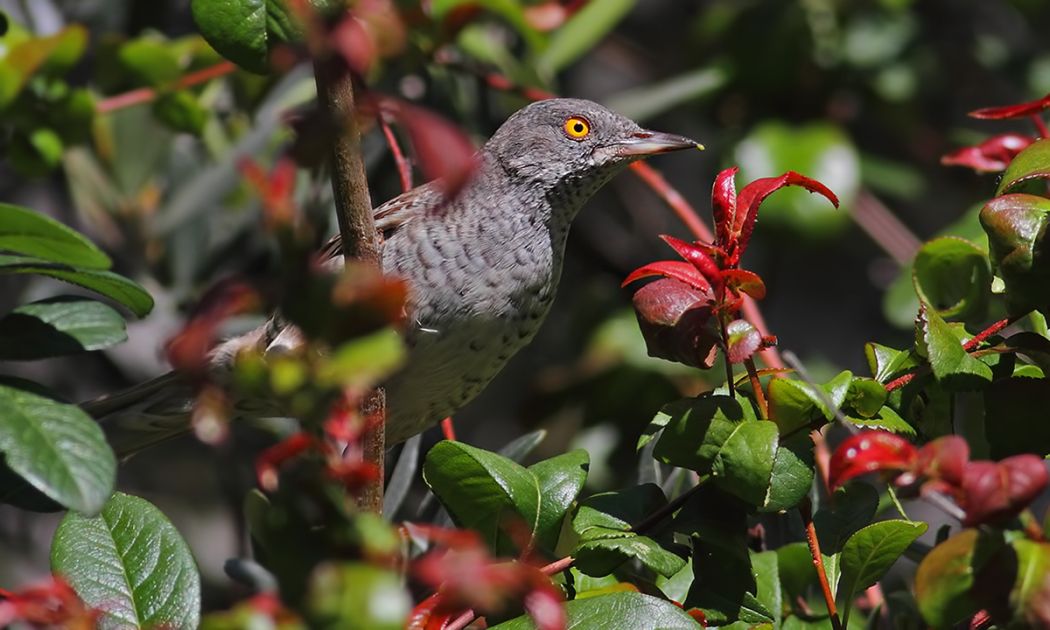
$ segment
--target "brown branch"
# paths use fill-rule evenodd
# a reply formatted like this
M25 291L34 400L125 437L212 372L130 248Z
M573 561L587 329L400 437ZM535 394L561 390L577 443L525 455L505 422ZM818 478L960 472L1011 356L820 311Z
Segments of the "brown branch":
M95 108L97 114L104 114L128 107L151 102L164 92L174 91L188 88L231 73L237 68L232 62L223 61L212 66L187 74L165 87L157 89L146 87L133 90L107 98L97 102Z
M356 260L375 265L380 265L379 247L369 191L360 146L360 131L357 125L352 77L349 71L337 57L315 60L315 78L321 110L330 122L339 124L339 132L333 140L331 160L331 178L342 242L342 251L346 261ZM374 464L379 472L378 478L363 489L358 498L359 507L377 513L381 513L383 500L383 481L385 446L385 392L378 388L367 396L362 406L362 412L371 419L362 437L363 459Z
M807 541L829 615L833 630L842 630L842 624L838 616L835 600L831 591L823 561L818 538L813 521L810 502L807 497L799 506L799 510L806 528Z

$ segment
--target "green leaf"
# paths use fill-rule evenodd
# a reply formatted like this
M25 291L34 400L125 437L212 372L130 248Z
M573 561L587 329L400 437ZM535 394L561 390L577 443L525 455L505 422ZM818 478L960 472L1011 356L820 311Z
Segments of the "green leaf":
M1014 614L1015 619L1046 619L1038 615L1044 615L1047 590L1047 576L1050 576L1050 544L1021 538L1013 541L1012 545L1017 559L1016 579L1009 595L1009 605Z
M795 506L809 493L814 477L814 464L813 445L808 435L800 433L785 440L781 438L780 444L777 450L770 477L769 490L761 511L766 512L779 512Z
M659 487L653 484L646 484L623 491L598 494L590 497L582 502L573 520L573 529L578 536L578 542L571 555L576 558L576 565L582 573L596 577L609 574L626 561L635 558L654 571L666 577L670 577L680 570L685 563L685 559L664 549L658 542L649 537L633 533L632 528L666 504L666 499Z
M307 601L312 628L327 628L343 630L399 630L403 628L412 606L412 602L398 575L392 571L365 564L346 563L321 565L312 573Z
M933 548L922 560L915 574L915 596L924 621L936 628L948 628L970 617L984 606L975 588L978 575L987 562L1003 548L1004 544L1001 532L980 533L974 529L966 529Z
M112 491L116 472L116 459L97 423L77 406L64 403L28 389L40 389L31 384L13 380L0 381L0 407L5 411L0 418L0 448L9 467L46 496L71 509L94 515L100 510Z
M824 123L813 123L801 126L791 126L780 121L767 121L761 123L736 146L733 159L741 168L740 181L750 181L762 177L776 176L786 171L795 171L824 183L838 195L843 207L852 207L860 186L860 162L858 154L848 135L835 126ZM829 238L841 233L850 223L849 214L838 210L818 195L812 195L801 188L778 191L763 203L761 213L763 225L789 230L800 237L812 240Z
M582 490L587 477L589 465L589 455L585 450L579 449L539 462L527 469L537 479L541 500L536 535L540 545L545 549L552 550L556 548L563 521L569 509Z
M406 353L403 339L397 331L390 327L385 327L373 333L353 338L337 347L327 359L317 373L317 379L320 384L345 388L366 389L392 373L403 363Z
M991 380L992 373L989 367L966 352L962 346L963 341L960 335L942 319L938 312L922 304L916 322L916 347L919 353L927 358L936 379L951 389L965 390L978 388Z
M726 67L701 67L656 83L634 88L611 96L602 101L607 107L637 122L642 123L675 107L717 92L729 80L730 72Z
M51 563L53 572L64 577L87 605L104 611L98 627L105 629L155 627L190 628L197 626L200 618L200 578L190 550L176 529L161 511L144 499L116 492L106 503L99 515L91 518L72 513L67 514L60 523L52 542Z
M623 592L575 600L566 603L565 608L568 619L566 630L582 630L586 628L601 628L605 630L637 630L641 628L652 628L662 630L695 630L702 627L682 609L667 601L637 592ZM492 630L535 630L536 626L529 616L523 616L491 627Z
M921 301L937 309L939 315L946 319L966 319L982 317L986 311L991 292L991 268L986 252L972 243L961 238L948 236L926 242L920 249L914 261L912 277L915 290Z
M154 115L169 128L175 131L198 135L202 133L208 118L208 113L200 104L195 96L189 92L183 91L177 91L161 95L152 105Z
M50 262L60 263L87 269L105 270L111 266L110 258L85 237L61 223L42 214L29 209L0 202L0 249L38 258Z
M810 385L802 381L783 378L771 380L768 388L770 413L771 418L779 427L781 434L787 434L820 419L831 421L835 416L835 409L829 408L825 400L829 401L837 408L841 407L846 400L852 380L852 372L843 371L830 381L820 386L823 391L823 396Z
M1047 228L1050 223L1050 199L1030 194L1008 194L990 200L980 211L980 223L988 235L992 264L1006 285L1006 297L1012 314L1020 315L1032 309L1040 309L1045 315L1050 309L1050 298L1044 288L1050 283L1050 248L1045 246ZM1040 142L1044 147L1049 145L1045 140Z
M833 555L838 553L850 536L871 522L878 508L879 496L875 488L866 483L856 482L839 489L834 493L814 516L814 523L823 554Z
M778 556L776 551L766 551L761 553L751 552L751 560L757 586L756 599L767 610L773 613L773 628L779 628L779 611L783 609L782 590L780 586Z
M82 25L71 25L52 35L44 37L32 37L0 47L0 109L5 108L12 103L32 77L38 73L59 74L78 60L83 52L88 40L87 31Z
M590 50L612 30L634 7L636 0L591 0L552 35L548 46L536 59L537 69L541 75L551 77Z
M742 405L740 401L723 395L704 395L693 402L692 406L671 420L656 444L653 456L661 461L711 475L719 486L756 505L764 504L776 451L778 430L774 423L756 420L751 404L747 401Z
M840 558L840 593L845 611L844 616L847 620L854 595L871 586L881 579L908 547L929 528L926 523L901 520L886 520L865 527L852 534L843 545Z
M847 416L846 420L853 425L864 428L884 430L912 437L916 436L916 429L905 420L892 408L885 406L880 409L876 415L869 417L863 417Z
M138 82L154 87L162 87L169 83L176 81L182 73L177 53L171 42L167 42L155 37L141 37L124 43L117 52L117 57L121 65L134 76Z
M0 360L32 360L101 349L121 343L127 339L124 319L110 307L94 300L71 297L61 297L22 305L0 319Z
M499 553L508 554L518 551L508 536L508 521L517 520L526 526L534 541L547 551L553 552L565 514L583 486L589 461L586 452L577 450L539 463L528 469L503 456L457 442L441 441L427 453L423 468L424 479L456 521L463 526L479 531L489 545Z
M869 368L875 380L884 384L905 371L917 366L918 362L910 351L902 351L869 341L865 346L865 354L869 364Z
M864 417L874 417L885 404L888 394L884 386L878 381L872 378L854 377L850 382L845 402L844 407Z
M82 270L32 257L0 255L0 275L7 273L28 273L48 276L86 288L121 303L139 317L147 315L153 308L153 299L146 290L136 283L122 276L109 271Z
M540 46L542 40L538 31L531 27L526 19L524 10L519 0L433 0L430 4L430 12L436 19L442 19L449 15L452 11L462 6L481 7L501 17L521 35L529 47L534 49Z
M277 44L297 41L302 36L302 28L298 23L294 11L289 9L284 0L192 0L190 5L194 20L202 36L217 52L244 69L259 74L270 73L269 56L270 50ZM308 0L311 7L323 12L343 6L341 0Z
M817 582L817 576L807 543L803 542L795 542L783 545L777 549L779 578L786 597L791 600L804 596L808 587Z
M1013 158L1001 177L996 192L996 196L1002 195L1022 183L1036 179L1045 179L1050 177L1050 140L1040 139L1027 147Z

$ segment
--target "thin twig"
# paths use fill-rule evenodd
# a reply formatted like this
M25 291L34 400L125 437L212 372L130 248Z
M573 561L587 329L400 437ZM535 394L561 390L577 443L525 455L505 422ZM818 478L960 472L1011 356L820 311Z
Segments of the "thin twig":
M413 188L411 164L402 151L396 137L393 132L385 115L381 111L377 117L381 128L390 150L399 174L400 181L403 192L407 192Z
M231 61L223 61L212 66L187 74L175 81L171 85L159 90L148 87L140 88L110 97L97 102L95 108L97 114L104 114L132 106L151 102L157 98L161 93L188 88L231 73L237 68Z
M456 441L456 434L452 417L447 417L442 420L440 424L443 436L447 440L452 441Z
M766 399L764 391L752 358L748 358L744 363L755 395L756 402L758 403L760 415L762 420L767 420L769 417L768 403Z
M818 538L813 521L810 501L807 497L799 506L799 510L805 525L808 544L826 605L833 630L842 630L842 624L838 616L835 600L830 587L823 561Z
M343 256L347 262L354 260L379 266L379 247L366 175L360 147L360 131L356 123L353 83L349 70L338 58L329 57L315 60L315 78L321 110L331 123L337 122L342 126L333 141L331 159L331 180L339 223ZM359 506L375 513L382 512L385 445L385 392L378 388L367 396L361 410L370 419L362 436L363 459L374 464L379 473L377 479L371 482L363 489L358 498Z
M700 218L694 207L672 186L666 180L661 173L646 163L638 161L631 164L630 168L633 174L639 178L661 198L696 238L706 243L714 242L714 236L710 229Z
M472 609L468 609L455 619L444 626L444 630L462 630L472 623L477 618L476 614Z
M574 563L576 559L571 556L566 556L541 568L540 571L547 575L553 575L569 569Z
M1045 122L1040 114L1032 114L1031 118L1041 138L1050 138L1050 133Z

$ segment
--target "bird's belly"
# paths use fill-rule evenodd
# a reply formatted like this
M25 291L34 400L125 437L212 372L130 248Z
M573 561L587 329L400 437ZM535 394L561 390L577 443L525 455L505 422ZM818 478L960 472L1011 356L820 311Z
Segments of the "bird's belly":
M395 443L422 431L455 412L476 397L517 351L529 342L534 335L546 312L545 307L542 313L495 317L478 317L450 320L443 326L429 321L408 335L409 349L404 367L387 383L388 443Z

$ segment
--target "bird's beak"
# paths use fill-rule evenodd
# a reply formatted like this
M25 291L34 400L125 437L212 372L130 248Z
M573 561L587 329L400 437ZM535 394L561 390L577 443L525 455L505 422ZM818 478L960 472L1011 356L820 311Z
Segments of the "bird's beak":
M695 148L699 150L704 150L704 146L697 142L684 136L654 131L643 130L633 134L627 139L610 145L604 148L619 156L626 157L641 157L675 151Z

